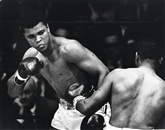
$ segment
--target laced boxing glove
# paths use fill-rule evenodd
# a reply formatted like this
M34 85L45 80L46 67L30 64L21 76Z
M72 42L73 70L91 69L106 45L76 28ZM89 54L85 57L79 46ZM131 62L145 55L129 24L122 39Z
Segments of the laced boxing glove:
M21 62L18 67L18 71L17 69L14 80L17 85L21 85L25 83L28 79L29 77L34 75L38 74L41 69L42 69L44 65L42 61L40 61L35 57L29 57L25 59L21 61Z

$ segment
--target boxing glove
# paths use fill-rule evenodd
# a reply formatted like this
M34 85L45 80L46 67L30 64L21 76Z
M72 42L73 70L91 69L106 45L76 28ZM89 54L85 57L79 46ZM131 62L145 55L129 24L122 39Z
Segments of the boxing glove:
M103 130L103 129L105 125L104 124L105 122L104 117L98 114L93 114L93 115L89 117L90 116L86 116L83 120L81 126L81 130L87 130L85 129L94 130Z
M35 57L29 57L25 59L21 61L21 62L18 67L18 71L17 69L14 80L16 84L21 85L27 81L29 77L34 75L38 74L41 69L42 69L44 65L42 61L40 61Z

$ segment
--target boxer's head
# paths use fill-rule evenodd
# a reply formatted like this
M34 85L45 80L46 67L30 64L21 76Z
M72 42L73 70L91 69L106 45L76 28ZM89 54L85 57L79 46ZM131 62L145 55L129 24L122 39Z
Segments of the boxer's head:
M52 44L53 44L51 36L50 30L45 17L43 13L40 11L33 10L27 9L22 15L20 28L23 35L30 45L40 52L45 55L50 54L53 50L54 49Z
M160 57L161 59L161 52L157 42L153 40L148 39L144 39L137 43L136 59L136 64L138 65L142 63L140 62L146 61L150 61L154 63L156 63L159 59Z
M41 12L43 11L40 11L36 6L35 10L33 6L33 8L29 6L24 6L23 8L22 6L21 14L20 27L22 28L20 28L23 34L24 32L24 28L28 28L26 29L32 28L38 24L38 23L42 22L43 24L43 25L47 26L47 21L45 15Z

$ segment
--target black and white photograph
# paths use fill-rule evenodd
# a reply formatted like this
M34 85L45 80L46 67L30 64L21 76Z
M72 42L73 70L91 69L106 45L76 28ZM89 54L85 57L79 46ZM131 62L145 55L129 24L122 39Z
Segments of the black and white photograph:
M133 129L137 130L146 129L165 129L165 25L165 0L0 0L0 130L100 130L129 130Z

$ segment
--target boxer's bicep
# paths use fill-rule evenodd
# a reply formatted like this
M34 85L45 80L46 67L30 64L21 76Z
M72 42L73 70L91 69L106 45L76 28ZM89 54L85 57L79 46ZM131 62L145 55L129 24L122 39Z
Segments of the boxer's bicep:
M108 73L109 71L108 69L95 54L86 48L79 44L74 46L73 46L66 49L69 54L66 59L68 60L69 58L69 62L74 63L80 68L84 71L88 73L90 78L92 82L92 83L96 89L100 87L103 82L103 81L105 77Z
M66 47L65 46L65 51L64 51L65 56L64 56L66 60L72 63L74 63L80 68L85 71L89 73L89 74L94 76L99 74L103 72L103 70L107 71L108 73L108 71L105 65L99 60L95 54L83 46L79 43L78 42L76 43L71 44Z

